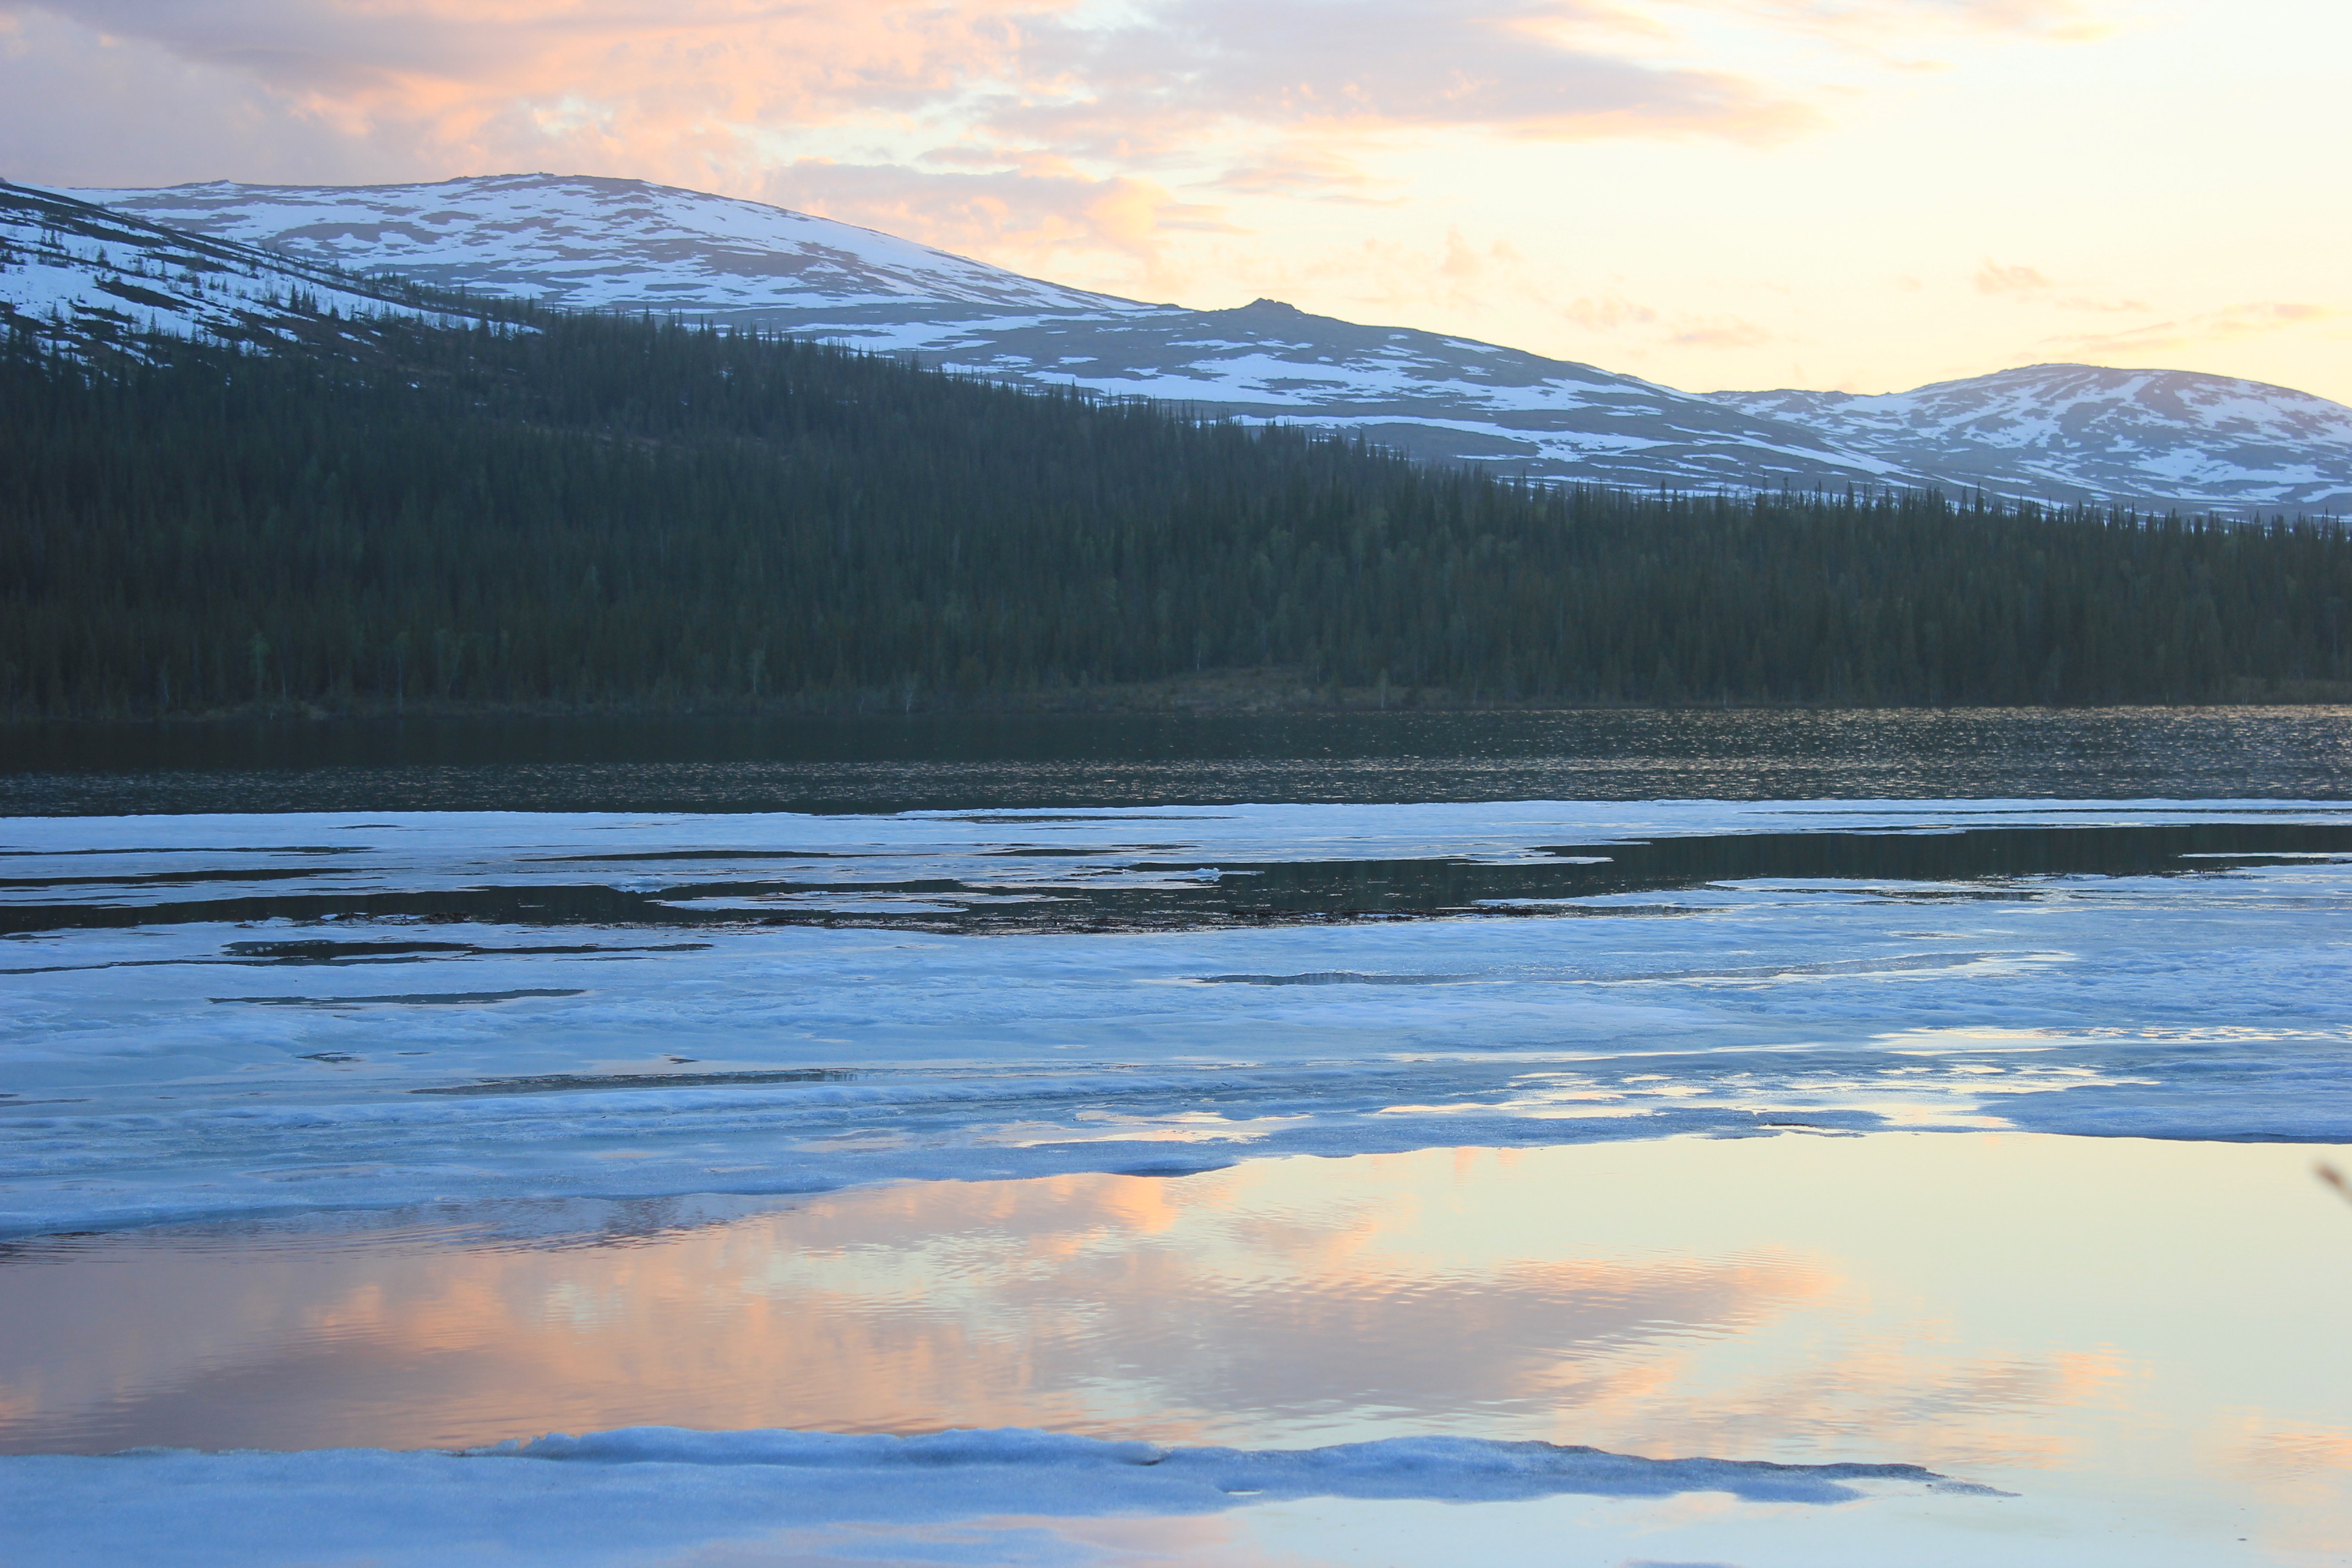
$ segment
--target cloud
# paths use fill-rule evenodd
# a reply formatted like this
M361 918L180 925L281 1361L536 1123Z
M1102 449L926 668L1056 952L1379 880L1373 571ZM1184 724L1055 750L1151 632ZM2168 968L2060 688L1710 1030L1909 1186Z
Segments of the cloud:
M1561 313L1558 301L1579 289L1556 266L1531 259L1507 238L1475 237L1450 226L1423 243L1370 237L1309 251L1274 252L1259 246L1231 244L1207 248L1200 270L1215 277L1218 292L1236 304L1255 296L1316 300L1318 310L1372 321L1414 320L1444 331L1447 319L1464 322L1497 307L1533 306L1547 316ZM1607 310L1604 304L1580 299L1577 304L1595 313Z
M1700 9L1759 21L1874 53L1889 39L1910 43L1937 36L2011 35L2067 43L2093 40L2113 31L2100 13L2115 8L2109 0L1690 0Z
M1580 297L1559 310L1560 316L1583 331L1595 334L1614 332L1628 327L1647 327L1657 321L1657 311L1613 295L1599 298Z
M0 4L0 176L62 184L159 184L241 174L244 177L339 181L426 176L432 170L387 151L293 121L284 98L252 80L190 62L142 39L101 37L56 16Z
M1973 280L1977 290L1987 295L2005 296L2021 303L2042 304L2065 310L2101 313L2147 313L2151 308L2146 301L2133 299L2102 300L2081 295L2058 296L2054 293L2059 285L2037 269L2028 266L1999 264L1988 258L1981 260Z
M1291 198L1365 205L1392 205L1403 198L1395 194L1398 183L1373 176L1359 161L1328 147L1315 145L1301 137L1257 157L1238 162L1204 184L1238 196Z
M1778 140L1816 123L1811 110L1733 73L1649 63L1637 56L1614 14L1578 0L1162 0L1134 24L1099 30L1058 18L1039 23L1032 37L1035 81L1060 87L995 106L989 120L1003 133L1043 138L1066 149L1165 154L1202 132L1247 127L1313 132L1473 128L1541 138L1705 134L1747 140Z
M857 164L803 158L767 174L757 193L761 200L908 237L960 254L981 254L1034 271L1051 271L1071 257L1111 255L1139 264L1128 274L1150 283L1161 237L1171 232L1238 233L1219 207L1181 201L1153 181L1121 176L1097 179L1071 172L935 172L893 164Z
M700 156L710 135L808 129L935 108L974 77L998 72L1020 19L1069 1L874 0L776 4L762 0L0 0L0 10L51 16L81 28L83 52L131 39L274 94L289 132L305 123L404 152L420 142L448 155L571 150L587 129L623 140L630 155L659 167L676 163L681 141ZM738 162L757 163L758 148L738 145Z
M2345 312L2330 307L2308 303L2267 301L2246 303L2118 332L2063 335L2042 339L2035 346L2036 353L2054 352L2099 357L2135 357L2187 347L2236 340L2293 328L2312 326L2344 316Z
M1776 334L1757 324L1735 318L1721 319L1687 325L1671 332L1665 341L1673 346L1714 349L1742 349L1757 347L1778 340Z
M1653 61L1601 0L1141 0L1108 23L1076 0L0 0L24 78L76 76L146 131L148 166L88 167L24 169L28 177L152 184L159 128L116 62L137 55L148 74L178 74L178 97L210 96L216 110L179 118L170 154L208 142L215 163L199 176L266 177L321 161L320 138L340 142L378 179L538 167L623 173L745 194L808 162L916 167L928 151L997 174L992 199L1025 230L1067 219L1074 177L1112 186L1088 199L1152 212L1181 227L1198 215L1119 181L1198 184L1249 196L1367 198L1375 189L1351 154L1385 135L1459 130L1521 138L1685 137L1775 140L1814 121L1802 104L1733 72ZM11 145L43 145L21 92L0 126ZM1096 223L1118 247L1133 244L1131 229Z
M1992 295L2016 295L2037 296L2053 288L2051 281L2037 269L2028 266L1999 264L1988 258L1981 260L1973 280L1975 288L1980 292Z
M1207 266L1192 237L1235 232L1240 216L1306 203L1396 205L1411 194L1393 160L1442 145L1473 157L1479 143L1638 139L1772 145L1822 125L1816 90L1724 64L1746 57L1707 28L1722 18L1805 35L2042 29L2076 7L2050 0L0 0L0 138L18 178L100 186L217 178L320 183L415 180L530 169L629 175L802 205L1022 268L1083 277L1097 287L1187 289L1174 257ZM1455 301L1496 291L1503 266L1489 256L1480 282L1448 259L1433 286Z
M46 12L102 38L133 38L277 89L312 112L495 120L494 104L574 98L626 106L620 117L646 123L706 118L765 128L810 127L875 115L946 115L1069 153L1163 153L1204 125L1491 128L1529 135L1780 134L1809 122L1804 110L1733 73L1649 64L1631 56L1607 12L1574 0L1156 0L1113 26L1092 25L1076 0L15 0L0 12Z

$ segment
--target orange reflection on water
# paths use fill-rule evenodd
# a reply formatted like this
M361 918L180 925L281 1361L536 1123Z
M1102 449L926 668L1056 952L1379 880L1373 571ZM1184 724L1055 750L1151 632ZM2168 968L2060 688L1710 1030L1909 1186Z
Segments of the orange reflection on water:
M2129 1369L2112 1352L2060 1352L2021 1359L1995 1356L1959 1357L1900 1333L1846 1342L1834 1356L1764 1369L1728 1385L1693 1391L1700 1377L1692 1356L1644 1368L1649 1377L1585 1385L1572 1409L1563 1409L1551 1440L1587 1441L1595 1429L1623 1435L1645 1452L1708 1455L1782 1452L1809 1442L1808 1452L1898 1454L1932 1468L1969 1473L1985 1468L2051 1468L2080 1458L2085 1438L2078 1430L2052 1426L2036 1418L2051 1411L2114 1404Z
M1249 1203L1247 1175L1182 1183L1111 1176L883 1189L593 1249L505 1247L231 1251L128 1246L72 1254L57 1267L10 1272L12 1317L28 1331L7 1373L17 1426L80 1436L76 1445L446 1446L640 1423L898 1431L1003 1425L1223 1439L1266 1420L1328 1424L1370 1409L1462 1427L1573 1398L1633 1346L1696 1332L1724 1334L1832 1286L1816 1268L1782 1257L1436 1260L1389 1234L1413 1218L1404 1194L1340 1194L1304 1215Z
M675 1568L827 1568L848 1562L906 1565L914 1562L1008 1563L1084 1563L1087 1568L1326 1568L1324 1561L1268 1549L1247 1539L1244 1528L1230 1516L1081 1519L992 1516L942 1525L835 1525L782 1531L760 1540L707 1545L667 1561Z
M28 1247L0 1271L0 1447L91 1450L152 1443L208 1447L452 1446L640 1424L899 1432L1001 1425L1260 1447L1434 1432L1548 1439L1654 1455L1910 1461L1960 1474L2116 1472L2144 1485L2205 1484L2221 1471L2305 1518L2300 1538L2340 1540L2349 1456L2331 1300L2345 1300L2352 1238L2304 1225L2302 1153L2272 1195L2269 1149L1944 1135L1697 1142L1259 1162L1180 1180L1103 1175L876 1188L710 1219L688 1203L629 1205L600 1244L294 1237L272 1230ZM2292 1266L2305 1288L2244 1334L2242 1285Z
M2339 1560L2352 1561L2352 1427L2282 1423L2251 1411L2228 1423L2214 1443L2221 1469L2263 1500L2266 1512L2284 1522L2273 1538L2283 1548L2315 1555L2333 1554Z

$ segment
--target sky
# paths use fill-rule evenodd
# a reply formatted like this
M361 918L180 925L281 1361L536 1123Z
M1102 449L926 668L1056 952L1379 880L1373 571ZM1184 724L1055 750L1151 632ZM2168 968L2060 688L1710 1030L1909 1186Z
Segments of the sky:
M1804 386L1873 393L2051 361L2241 374L2352 402L2352 115L2345 111L2352 10L2338 0L0 0L0 177L37 184L136 187L217 179L288 184L394 183L530 170L629 176L771 202L903 235L1025 273L1124 296L1217 309L1267 296L1343 319L1451 331L1701 390Z

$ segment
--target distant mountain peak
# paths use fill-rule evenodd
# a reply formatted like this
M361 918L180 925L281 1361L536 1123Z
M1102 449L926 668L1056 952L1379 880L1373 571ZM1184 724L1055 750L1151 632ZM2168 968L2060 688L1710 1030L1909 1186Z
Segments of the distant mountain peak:
M2352 408L2291 389L2231 376L2175 370L2043 363L1880 395L1798 391L1715 394L1715 399L1752 414L1804 423L1843 446L1865 448L1950 483L1980 487L2000 494L2206 507L2218 506L2337 512L2352 510Z

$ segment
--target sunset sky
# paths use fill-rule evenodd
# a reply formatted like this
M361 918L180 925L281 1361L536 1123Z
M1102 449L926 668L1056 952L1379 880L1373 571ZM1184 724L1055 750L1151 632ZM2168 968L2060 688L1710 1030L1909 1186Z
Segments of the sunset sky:
M2352 136L2346 104L2352 5L2300 0L0 0L0 177L47 184L151 185L201 180L352 184L531 170L626 175L770 201L902 234L1031 274L1139 298L1220 308L1265 294L1334 316L1452 331L1698 389L1798 385L1880 391L2050 360L2244 374L2352 402Z

